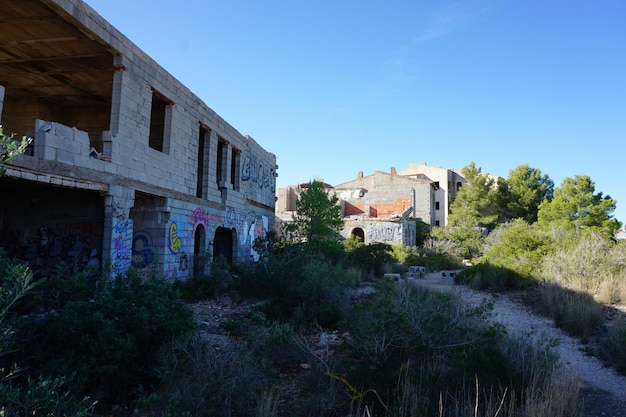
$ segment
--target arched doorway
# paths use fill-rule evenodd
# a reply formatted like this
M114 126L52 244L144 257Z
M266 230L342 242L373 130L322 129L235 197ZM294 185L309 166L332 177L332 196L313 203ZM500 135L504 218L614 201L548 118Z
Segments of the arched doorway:
M365 243L365 234L362 228L356 227L358 228L353 229L351 233L351 235L357 237L360 241L361 243Z
M194 247L193 270L193 276L196 277L200 276L204 274L207 259L206 246L206 232L203 225L198 225L195 231L194 236Z
M233 234L233 230L222 227L217 227L214 237L213 254L213 259L215 259L219 256L223 256L228 262L232 264L233 260L233 245L234 239Z

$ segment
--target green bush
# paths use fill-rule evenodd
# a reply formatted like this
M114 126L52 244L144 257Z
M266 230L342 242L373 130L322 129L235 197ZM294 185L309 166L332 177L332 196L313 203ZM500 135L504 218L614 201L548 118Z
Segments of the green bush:
M44 378L40 376L32 377L21 368L24 362L20 354L25 344L18 335L25 327L27 321L21 318L25 300L29 298L36 287L42 284L42 280L35 280L32 272L21 262L6 258L0 248L0 399L0 416L50 416L59 415L76 417L90 415L94 404L88 397L76 398L71 394L71 376L66 377Z
M317 323L324 326L331 325L340 320L349 300L348 290L356 285L358 278L341 267L305 254L298 249L302 247L298 245L265 263L259 263L254 270L241 271L239 292L244 296L261 297L268 298L269 302L262 309L271 319L290 323L297 327Z
M485 252L480 261L497 267L509 270L521 280L530 280L537 276L540 270L544 259L552 250L554 243L546 233L520 219L516 219L510 223L502 224L487 237L485 243Z
M362 269L368 275L381 275L385 265L393 263L394 259L392 254L393 250L392 246L388 244L379 242L370 244L361 243L356 237L347 240L344 246L346 248L348 265Z
M499 347L504 334L501 327L487 327L479 322L486 310L481 309L467 310L460 307L451 295L428 292L411 287L387 284L366 301L356 306L346 320L344 331L348 335L346 348L342 355L344 366L343 377L353 399L368 395L370 404L381 411L383 407L397 406L391 387L397 386L398 379L406 368L414 370L413 379L403 382L423 390L416 394L421 400L421 415L432 415L436 412L439 393L446 392L458 397L463 395L464 387L473 386L476 377L481 381L481 393L497 393L506 386L518 389L522 386L522 374Z
M230 270L231 269L225 257L221 256L213 260L209 273L193 276L189 279L185 281L176 281L173 287L180 291L181 297L186 300L192 302L214 298L226 292L232 284L232 276Z
M143 282L139 276L131 274L126 278L120 277L111 280L97 279L90 283L90 291L60 292L51 285L64 280L59 276L38 288L39 296L33 297L28 308L29 331L21 334L23 348L13 355L17 362L27 366L31 375L42 375L52 378L74 375L73 388L75 395L88 395L104 404L127 400L136 396L139 390L157 385L159 380L154 371L160 346L171 338L189 331L194 327L191 311L178 300L178 296L171 284L163 280L155 278ZM77 277L68 277L70 283ZM51 299L50 294L61 295ZM68 286L60 285L61 290Z
M457 276L457 283L468 285L475 289L484 290L486 289L494 291L505 291L518 288L529 283L528 281L519 276L516 272L504 267L499 266L495 266L487 262L482 262L462 270Z
M213 340L197 332L174 339L162 346L161 359L158 371L163 382L159 390L142 400L139 405L144 411L156 416L168 415L173 416L216 417L252 416L258 398L265 386L266 378L259 366L259 362L245 344L228 341Z
M2 401L0 405L0 416L51 416L84 417L91 416L95 406L95 402L91 401L88 397L76 398L71 394L71 385L62 377L55 378L40 378L36 380L27 379L25 386L14 384L9 380L0 381L0 397Z

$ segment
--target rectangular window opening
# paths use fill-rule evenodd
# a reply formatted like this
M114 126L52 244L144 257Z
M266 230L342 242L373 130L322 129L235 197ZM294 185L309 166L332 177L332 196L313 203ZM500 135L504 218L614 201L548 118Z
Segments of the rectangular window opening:
M207 190L205 189L206 179L205 161L209 159L207 154L209 149L208 143L210 139L210 130L201 124L199 129L197 163L197 175L196 196L200 198L207 198Z
M232 149L231 170L231 181L233 190L239 191L240 187L240 175L239 177L240 159L241 151L233 147Z
M166 151L166 139L169 135L169 126L171 114L171 108L173 102L154 89L152 89L152 99L150 119L149 146L154 149L161 152Z
M223 138L218 138L218 142L216 164L216 181L219 188L225 188L225 184L227 172L227 156L228 144Z

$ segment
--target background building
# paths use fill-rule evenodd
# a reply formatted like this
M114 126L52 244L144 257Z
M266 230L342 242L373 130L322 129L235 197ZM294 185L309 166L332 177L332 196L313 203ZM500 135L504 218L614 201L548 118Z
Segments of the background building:
M431 225L434 221L434 194L435 190L431 181L418 178L404 177L398 175L393 167L390 173L377 171L367 177L360 172L356 179L333 187L341 204L345 223L342 235L345 239L353 235L358 237L366 244L378 242L391 243L401 243L407 246L412 246L416 245L417 221Z
M184 278L204 270L210 257L221 255L230 261L247 261L255 256L252 246L255 237L274 227L276 157L250 137L241 134L81 0L22 0L0 4L0 118L5 131L34 137L29 152L10 163L6 176L0 180L0 245L11 254L26 259L33 268L53 267L63 262L75 268L104 266L121 275L131 267L161 271L174 278Z
M448 216L450 212L450 205L455 199L458 193L465 181L463 177L452 168L444 168L440 166L429 166L425 162L418 164L410 163L409 168L398 173L398 175L415 178L419 178L431 181L436 189L435 194L435 220L433 226L438 226L445 227L448 223Z

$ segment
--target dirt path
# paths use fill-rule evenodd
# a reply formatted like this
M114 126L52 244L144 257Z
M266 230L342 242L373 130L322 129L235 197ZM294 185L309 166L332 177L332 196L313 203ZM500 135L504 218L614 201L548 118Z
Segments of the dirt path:
M466 286L452 286L442 282L436 277L429 277L424 280L414 280L419 285L425 285L435 290L444 291L452 291L472 306L490 302L493 306L492 320L505 326L509 334L535 338L547 337L553 340L558 340L557 352L560 358L561 366L574 371L580 376L583 388L581 395L586 417L626 417L626 377L618 375L613 369L605 367L597 358L587 355L580 341L567 335L564 331L556 327L551 319L535 315L530 309L518 301L512 296L507 294L494 296L488 293L474 290Z

